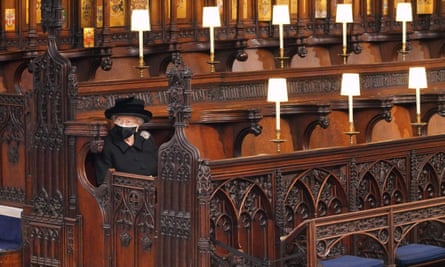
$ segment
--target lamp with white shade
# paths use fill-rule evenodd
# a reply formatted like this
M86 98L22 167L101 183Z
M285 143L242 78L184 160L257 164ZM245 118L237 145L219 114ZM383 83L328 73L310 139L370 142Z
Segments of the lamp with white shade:
M143 39L143 32L145 31L149 31L151 30L150 23L149 10L147 9L134 9L133 11L132 9L131 22L131 31L138 31L139 39L139 65L140 66L136 67L140 69L140 77L143 77L143 69L148 67L144 66Z
M355 73L343 73L342 75L341 88L341 95L348 96L349 121L349 131L345 133L350 136L350 142L352 145L352 136L357 134L360 132L355 131L353 115L353 96L359 96L360 94L360 81L359 74Z
M203 27L208 27L209 29L210 41L210 55L209 62L208 62L211 66L211 72L215 72L215 67L214 65L218 63L214 60L214 28L216 27L220 27L221 25L220 19L219 10L218 6L206 6L208 7L203 7Z
M288 5L274 5L273 8L273 15L272 24L275 25L279 25L279 40L280 56L279 58L281 62L280 66L284 69L284 60L286 59L284 56L284 38L283 25L286 24L290 24L290 20L289 11Z
M346 63L348 54L347 53L347 23L353 23L352 4L337 4L336 15L336 22L338 23L342 23L342 54L341 54L344 58L344 63Z
M415 89L416 91L416 122L411 124L418 127L418 135L421 135L421 127L427 124L423 122L421 122L421 106L420 89L428 88L427 87L427 80L425 67L410 67L409 70L409 77L408 88L411 89Z
M407 53L406 46L406 30L407 32L406 26L406 22L411 22L412 20L412 10L411 3L403 2L405 3L399 3L397 4L396 17L396 21L401 22L402 22L402 48L401 52L403 56Z
M277 146L277 152L280 153L280 144L286 140L281 139L280 128L280 102L288 102L287 83L285 78L270 78L268 82L268 86L267 101L270 102L275 102L275 106L276 134L276 138L271 141L275 142Z

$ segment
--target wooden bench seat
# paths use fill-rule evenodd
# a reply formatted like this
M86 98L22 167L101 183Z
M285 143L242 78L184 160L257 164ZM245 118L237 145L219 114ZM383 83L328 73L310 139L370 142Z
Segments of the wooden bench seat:
M384 267L384 261L380 259L367 258L349 255L346 255L335 258L320 261L321 266L324 267Z
M396 263L398 267L402 267L425 266L430 266L433 264L441 262L445 262L445 248L437 246L432 245L420 244L409 244L404 246L399 247L396 252Z

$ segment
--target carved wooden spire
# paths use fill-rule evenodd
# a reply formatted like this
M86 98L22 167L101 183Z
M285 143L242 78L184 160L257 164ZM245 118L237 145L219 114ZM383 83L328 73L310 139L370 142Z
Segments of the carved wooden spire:
M68 261L73 258L65 257L70 249L75 251L79 248L67 247L73 245L64 242L68 237L64 234L78 231L76 222L66 226L66 221L75 222L76 218L75 210L76 202L76 195L72 189L76 178L72 171L75 159L71 158L69 152L73 145L65 134L65 122L74 119L73 99L77 94L77 77L75 73L75 67L71 66L70 60L59 53L56 43L56 34L62 23L62 8L60 0L42 0L42 28L48 32L48 44L46 52L32 60L28 67L33 76L33 85L30 103L30 111L31 123L28 127L27 142L30 146L27 155L32 163L27 165L27 171L32 187L30 191L32 195L28 199L30 209L25 209L23 217L27 219L24 228L25 235L24 254L29 265L50 266L74 266ZM45 253L50 250L54 253Z
M169 87L168 91L169 99L168 111L170 117L174 117L176 124L183 125L187 124L191 116L191 96L192 92L191 89L190 82L192 75L191 71L184 63L180 54L178 53L173 53L172 58L172 65L167 71L167 76L169 83Z
M51 35L55 35L55 31L61 29L63 22L63 8L60 0L41 0L41 23L43 31L49 33L49 38Z
M156 246L157 250L155 264L157 266L174 266L178 267L199 266L210 266L209 249L209 235L210 229L208 195L205 191L208 186L210 174L199 160L199 153L196 147L189 143L186 136L185 128L191 116L191 78L192 74L189 68L185 66L179 53L174 53L172 57L173 63L167 73L169 84L169 103L168 108L169 116L175 120L175 132L171 139L159 148L159 161L157 182L158 202L157 223L159 231L159 235ZM195 197L198 190L203 198Z

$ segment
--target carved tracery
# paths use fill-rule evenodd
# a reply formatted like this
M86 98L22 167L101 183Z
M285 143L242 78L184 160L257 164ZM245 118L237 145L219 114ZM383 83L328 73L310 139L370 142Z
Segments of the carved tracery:
M361 164L359 175L361 177L357 186L357 201L359 209L365 209L405 202L408 198L408 194L406 188L406 183L401 173L405 173L404 168L406 167L399 168L400 165L395 158L392 162L388 161L381 161L373 163L367 163Z

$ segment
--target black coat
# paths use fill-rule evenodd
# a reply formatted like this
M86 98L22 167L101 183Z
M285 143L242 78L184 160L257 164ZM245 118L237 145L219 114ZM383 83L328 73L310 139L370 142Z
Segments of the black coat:
M134 142L133 146L130 146L117 136L111 131L104 139L104 144L102 153L98 154L95 163L97 184L103 183L106 174L109 168L113 168L119 171L132 173L136 174L157 176L157 149L155 145L153 137L148 132L138 133L135 134Z

